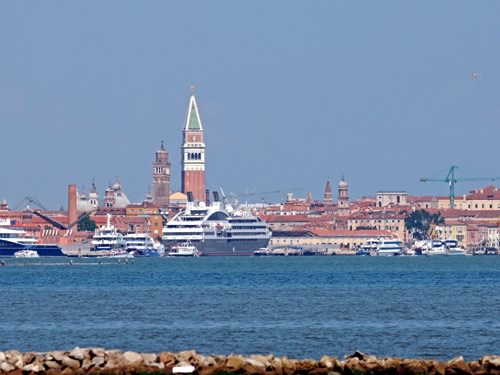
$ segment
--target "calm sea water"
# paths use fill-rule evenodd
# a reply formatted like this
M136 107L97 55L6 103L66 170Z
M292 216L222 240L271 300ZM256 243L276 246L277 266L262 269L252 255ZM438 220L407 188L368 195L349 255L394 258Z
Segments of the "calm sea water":
M27 260L8 260L7 266L0 268L0 350L46 351L91 346L150 352L194 349L202 353L271 353L297 358L320 358L324 353L341 357L356 350L380 356L420 357L446 359L460 355L473 359L485 354L500 354L500 257L397 257L391 258L345 257L234 258L152 259L135 259L134 264L118 264L118 260L106 260L107 264L98 265L96 260L76 259L71 267L65 259Z

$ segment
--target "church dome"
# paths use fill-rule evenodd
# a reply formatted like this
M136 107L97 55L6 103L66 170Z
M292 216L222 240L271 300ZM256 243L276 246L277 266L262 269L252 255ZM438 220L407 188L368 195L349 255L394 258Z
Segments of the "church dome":
M129 199L128 198L124 192L117 192L115 195L115 202L113 206L115 208L126 208L130 203Z
M342 177L342 178L338 185L339 188L348 188L348 184L344 179L344 177Z

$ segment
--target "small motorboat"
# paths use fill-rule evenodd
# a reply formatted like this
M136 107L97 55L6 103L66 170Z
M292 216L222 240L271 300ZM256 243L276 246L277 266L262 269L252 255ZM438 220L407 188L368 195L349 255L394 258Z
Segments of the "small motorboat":
M17 258L39 258L39 254L35 250L23 249L25 250L21 250L14 253L14 257Z

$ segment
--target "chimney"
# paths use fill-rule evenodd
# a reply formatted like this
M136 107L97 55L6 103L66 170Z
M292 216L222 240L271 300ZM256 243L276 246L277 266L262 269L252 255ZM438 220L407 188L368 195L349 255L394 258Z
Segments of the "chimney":
M205 192L205 196L206 202L205 200L206 206L210 206L210 190L208 189L207 188Z
M221 200L219 200L219 196L217 191L213 191L214 202L218 202L217 203Z
M77 210L77 190L76 185L72 184L71 183L68 187L68 225L69 225L73 223L78 219Z

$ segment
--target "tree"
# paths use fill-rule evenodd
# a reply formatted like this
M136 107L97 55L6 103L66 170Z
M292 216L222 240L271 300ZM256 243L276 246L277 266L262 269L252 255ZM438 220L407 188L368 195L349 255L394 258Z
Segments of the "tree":
M420 240L424 239L428 239L430 232L432 228L439 224L443 224L445 220L440 213L431 214L425 210L417 210L412 212L409 216L405 218L405 228L413 234L414 239Z
M87 216L85 216L77 225L79 231L95 231L95 230L97 227L96 223Z

